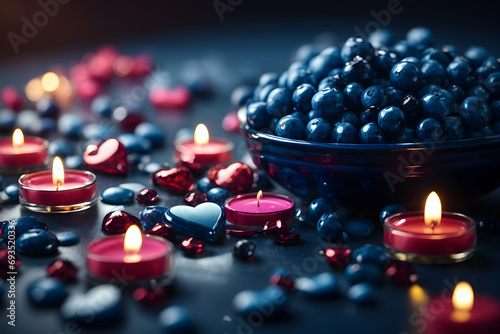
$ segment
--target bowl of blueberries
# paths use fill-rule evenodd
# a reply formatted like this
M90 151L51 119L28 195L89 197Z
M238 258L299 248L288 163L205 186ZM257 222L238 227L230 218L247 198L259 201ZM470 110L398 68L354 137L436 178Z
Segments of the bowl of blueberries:
M437 45L431 31L422 27L416 27L407 32L405 39L397 41L391 31L384 29L375 31L368 38L350 37L343 45L319 49L313 45L304 45L297 51L295 60L284 73L263 73L256 87L239 87L232 94L233 103L241 107L239 113L242 131L255 163L276 182L305 200L321 196L334 200L339 206L364 211L378 210L389 202L398 202L410 207L421 208L427 194L433 190L441 194L447 208L451 208L495 190L500 184L500 62L483 47L471 46L461 53L453 45Z

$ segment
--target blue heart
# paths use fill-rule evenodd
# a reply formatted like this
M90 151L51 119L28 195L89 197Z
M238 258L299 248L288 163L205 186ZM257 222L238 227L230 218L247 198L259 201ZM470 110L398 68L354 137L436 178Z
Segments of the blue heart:
M167 210L164 215L164 222L172 227L176 232L194 237L206 241L215 241L223 231L225 223L225 211L217 204L209 202L206 202L193 207L185 205L181 205L175 206Z

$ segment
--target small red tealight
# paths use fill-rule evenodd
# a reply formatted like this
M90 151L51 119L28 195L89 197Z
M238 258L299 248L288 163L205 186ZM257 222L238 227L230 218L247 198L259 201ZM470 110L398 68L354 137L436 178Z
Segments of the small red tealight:
M421 323L425 325L425 333L430 334L467 334L471 333L492 334L500 333L500 302L492 297L481 295L474 295L472 288L467 282L458 282L452 295L441 294L440 296L431 299L422 313Z
M400 260L418 263L434 264L439 263L452 263L464 261L472 256L475 250L476 240L476 224L474 220L464 215L457 213L441 212L441 203L436 193L432 191L427 200L424 213L420 212L403 212L387 217L384 224L384 241L387 251L394 257Z
M131 225L124 235L119 235L107 236L93 241L87 245L86 260L86 265L90 275L98 279L107 281L112 280L139 281L162 278L162 280L171 279L173 260L172 252L173 254L174 247L172 243L160 237L148 235L142 235L137 225Z
M179 140L174 143L175 160L190 163L198 163L202 165L207 166L230 161L232 157L232 151L234 147L232 142L223 138L210 138L208 130L205 125L199 124L196 128L193 139L183 139Z
M295 216L295 203L293 198L283 195L272 193L264 193L260 191L257 193L252 193L236 195L228 199L225 204L226 219L229 224L226 227L226 229L235 230L245 230L262 229L267 222L275 220L279 220L291 227L293 224Z
M62 162L59 157L55 157L52 171L48 170L22 175L19 179L19 198L20 202L25 208L36 212L53 213L61 213L81 211L85 210L93 206L96 201L96 176L92 172L77 170L64 170Z
M4 138L0 139L0 171L5 172L10 172L14 173L31 170L40 169L45 165L49 143L47 140L39 137L27 136L25 137L20 129L16 129L13 134L12 138Z

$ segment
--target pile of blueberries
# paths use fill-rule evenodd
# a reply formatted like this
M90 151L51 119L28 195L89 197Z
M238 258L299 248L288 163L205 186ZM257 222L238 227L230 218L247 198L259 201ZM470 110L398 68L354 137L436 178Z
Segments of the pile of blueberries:
M484 47L471 46L461 56L456 47L450 45L436 46L431 30L421 27L410 29L404 40L396 41L392 32L385 29L374 31L367 40L360 37L351 37L340 47L333 46L320 50L314 45L303 45L296 53L295 60L284 73L263 73L257 87L239 87L233 92L232 101L236 107L246 107L247 123L252 129L292 139L320 142L373 144L455 140L488 136L500 133L500 64L498 59L490 55Z

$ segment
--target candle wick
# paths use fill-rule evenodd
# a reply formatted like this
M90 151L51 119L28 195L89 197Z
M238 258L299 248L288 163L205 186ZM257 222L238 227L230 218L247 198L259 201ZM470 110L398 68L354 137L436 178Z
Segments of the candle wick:
M57 182L56 189L56 191L58 191L61 184L60 182Z

